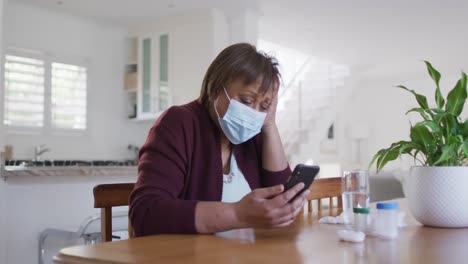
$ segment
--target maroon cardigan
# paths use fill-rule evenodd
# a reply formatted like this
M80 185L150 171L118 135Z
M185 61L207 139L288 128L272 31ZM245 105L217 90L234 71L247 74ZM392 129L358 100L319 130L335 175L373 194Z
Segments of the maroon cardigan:
M130 198L129 216L136 236L141 236L164 233L196 233L195 222L195 208L198 201L220 201L222 196L223 178L220 139L219 130L210 117L206 108L196 100L185 105L171 107L159 118L151 129L146 140L139 153L138 179ZM252 189L285 183L291 172L289 166L282 171L276 172L265 171L262 167L262 147L261 136L258 135L242 144L234 146L233 150L239 167Z

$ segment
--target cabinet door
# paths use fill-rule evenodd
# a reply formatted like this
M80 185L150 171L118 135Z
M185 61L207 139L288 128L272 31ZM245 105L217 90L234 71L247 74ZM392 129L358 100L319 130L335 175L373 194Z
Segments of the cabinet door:
M139 60L139 69L138 101L137 106L138 118L154 118L171 105L170 76L170 61L169 38L169 34L156 34L139 38L139 50L138 54Z
M159 96L159 111L163 111L169 107L171 103L170 97L171 98L169 78L169 56L169 34L160 34L159 37Z

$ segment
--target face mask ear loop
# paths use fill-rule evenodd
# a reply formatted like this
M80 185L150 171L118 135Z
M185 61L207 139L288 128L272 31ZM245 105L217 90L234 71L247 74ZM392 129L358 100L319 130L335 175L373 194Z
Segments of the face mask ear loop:
M217 110L217 104L219 97L215 100L214 105L214 109L218 117L219 119L220 117L220 116ZM228 94L225 88L223 86L223 89L229 101L231 101L231 99Z
M229 96L225 87L223 87L224 90L226 95L229 100L230 102L231 100L231 98Z

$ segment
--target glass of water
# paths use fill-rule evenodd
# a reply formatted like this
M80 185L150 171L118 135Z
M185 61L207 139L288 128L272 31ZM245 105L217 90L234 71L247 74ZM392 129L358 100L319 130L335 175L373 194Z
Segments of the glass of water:
M343 212L344 220L345 224L352 224L353 216L353 208L358 207L365 208L369 207L369 187L368 170L353 170L351 171L344 171L342 177L342 198Z

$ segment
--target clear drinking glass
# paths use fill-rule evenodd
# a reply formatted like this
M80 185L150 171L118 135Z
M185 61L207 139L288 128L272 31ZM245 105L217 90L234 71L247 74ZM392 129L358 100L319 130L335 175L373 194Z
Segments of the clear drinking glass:
M342 198L343 212L344 220L345 224L352 224L353 218L353 208L358 207L369 207L369 187L368 170L353 170L351 171L344 171L342 177Z

